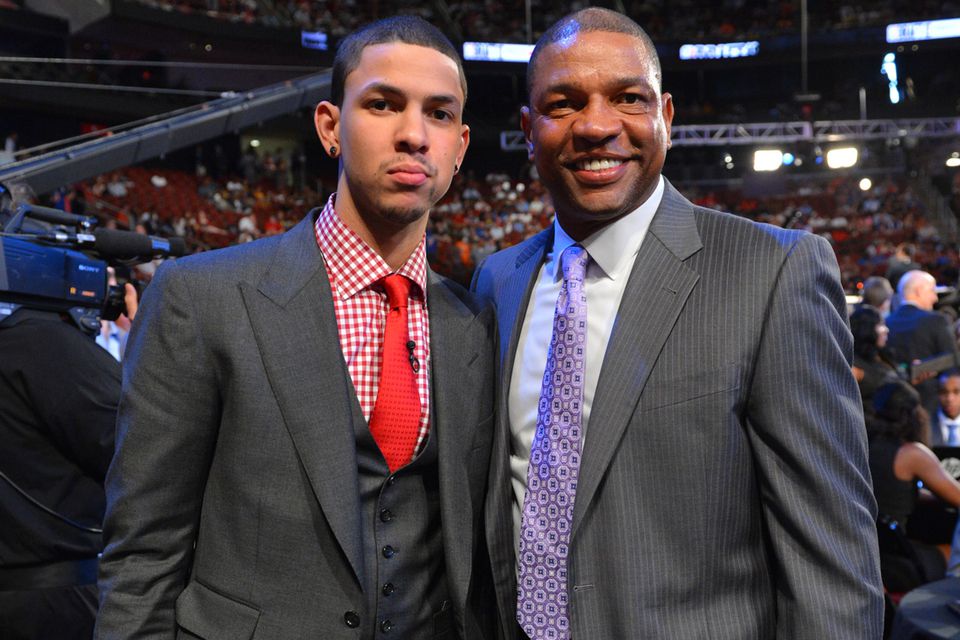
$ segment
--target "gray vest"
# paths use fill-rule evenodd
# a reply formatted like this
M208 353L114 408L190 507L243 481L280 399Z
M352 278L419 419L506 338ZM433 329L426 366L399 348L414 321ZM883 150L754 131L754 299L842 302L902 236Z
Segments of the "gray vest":
M412 463L391 475L362 415L356 420L359 406L355 405L355 428L363 539L365 611L360 616L360 637L366 640L386 638L411 639L434 637L441 615L435 623L434 616L442 611L451 615L447 584L440 518L440 499L438 487L438 446L433 424L426 442Z

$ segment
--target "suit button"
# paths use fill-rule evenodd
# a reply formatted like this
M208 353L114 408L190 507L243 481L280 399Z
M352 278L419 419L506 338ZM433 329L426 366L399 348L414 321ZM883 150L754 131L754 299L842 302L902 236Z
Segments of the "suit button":
M382 592L384 596L388 596L392 595L395 591L395 586L390 582L384 584L382 588Z
M389 633L393 628L393 623L389 620L383 620L380 624L380 628L381 632L385 633Z
M387 479L386 483L389 487L394 485L396 481L396 477L392 475Z
M357 628L360 624L360 618L358 613L354 611L348 611L344 613L343 619L347 627L352 628Z
M396 551L391 545L387 545L382 548L382 553L383 557L388 559L393 557L395 555Z
M392 520L394 516L392 512L388 509L384 509L380 511L380 518L382 522L386 523Z

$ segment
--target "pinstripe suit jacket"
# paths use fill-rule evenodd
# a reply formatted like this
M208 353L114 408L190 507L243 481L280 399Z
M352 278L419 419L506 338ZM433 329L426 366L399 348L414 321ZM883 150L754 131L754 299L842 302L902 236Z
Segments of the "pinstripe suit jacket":
M107 477L106 546L100 568L101 603L96 638L302 639L355 640L362 629L346 624L345 612L364 612L364 590L378 581L364 572L362 532L373 524L361 521L354 420L363 419L340 348L330 286L313 232L313 215L284 235L164 264L145 294L124 363L124 392L118 419L117 451ZM491 605L477 602L489 591L485 561L475 560L483 546L480 527L492 434L494 395L493 314L460 287L430 272L427 297L430 317L432 434L438 441L439 494L446 576L460 639L486 639Z
M811 638L880 638L883 612L872 497L861 405L850 367L852 344L835 256L823 238L776 228L692 205L667 183L661 204L635 260L600 373L582 459L572 530L568 585L573 639L582 640L641 638ZM538 271L553 241L550 229L522 244L489 257L474 279L474 289L496 305L501 342L501 396L486 510L487 533L504 637L515 638L515 564L508 462L510 434L506 404L520 327Z

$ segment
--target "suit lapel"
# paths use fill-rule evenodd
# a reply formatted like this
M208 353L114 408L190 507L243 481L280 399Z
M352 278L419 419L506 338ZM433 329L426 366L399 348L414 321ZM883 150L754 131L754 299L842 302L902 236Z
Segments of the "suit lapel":
M546 254L553 241L553 226L533 238L518 256L510 272L503 275L503 286L498 285L496 293L498 329L500 340L498 364L499 368L496 427L492 451L487 500L485 504L485 531L496 590L499 598L500 626L505 637L514 637L517 622L507 614L516 603L516 565L512 516L513 494L509 463L511 447L508 402L513 367L523 322L530 296Z
M690 203L666 181L663 198L636 258L624 292L603 361L587 430L575 502L572 535L576 535L577 529L596 492L638 403L640 395L659 354L700 275L682 262L702 247Z
M286 426L307 476L327 521L360 583L364 584L357 468L352 408L353 392L341 349L329 283L313 230L311 215L280 239L280 246L271 266L257 285L240 283L243 297L270 386L278 402Z
M458 602L466 601L472 566L473 534L473 508L470 502L469 480L465 475L465 467L475 436L474 429L483 417L479 415L477 404L462 396L462 389L477 388L479 377L493 372L480 370L481 351L487 338L486 330L473 314L432 271L428 271L428 304L430 328L431 392L433 411L433 436L438 438L439 454L438 468L448 583Z
M501 338L500 349L500 359L503 383L502 387L504 402L502 406L506 407L506 393L509 389L512 374L513 364L518 346L519 339L530 296L536 281L536 277L548 251L553 243L553 225L536 235L518 256L512 273L508 276L502 292L498 296L498 305L497 309L499 334Z

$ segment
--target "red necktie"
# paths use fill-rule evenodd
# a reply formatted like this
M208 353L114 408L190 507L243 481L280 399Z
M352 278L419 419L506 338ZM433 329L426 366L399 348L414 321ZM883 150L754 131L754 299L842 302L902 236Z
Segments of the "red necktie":
M412 282L404 276L395 274L384 277L382 282L387 294L389 309L387 316L382 351L383 355L377 397L369 424L370 430L392 473L409 462L413 457L419 433L421 407L410 345L408 341L407 310L410 290Z

